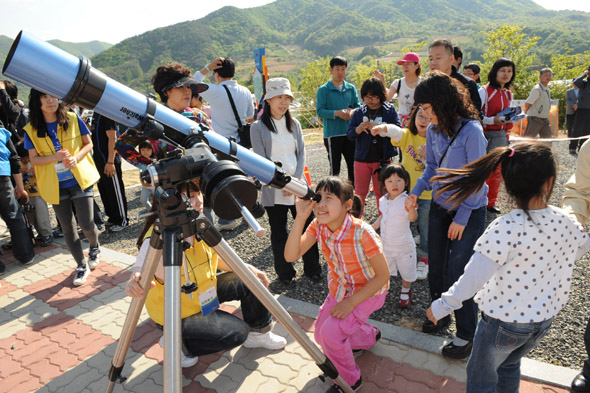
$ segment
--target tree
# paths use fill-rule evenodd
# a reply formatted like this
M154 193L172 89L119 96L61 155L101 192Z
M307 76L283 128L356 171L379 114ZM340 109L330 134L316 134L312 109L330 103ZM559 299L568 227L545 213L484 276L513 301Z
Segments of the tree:
M321 58L321 57L314 61L308 63L300 72L299 92L304 98L306 102L315 103L316 95L318 88L329 80L331 77L329 70L329 65L330 57Z
M525 99L533 86L538 80L538 73L531 69L534 59L534 55L532 51L540 37L528 37L523 31L524 27L505 25L497 29L481 32L486 38L484 42L488 45L483 55L483 61L481 75L483 80L487 81L487 75L493 64L498 59L503 57L511 59L516 64L516 75L512 90L516 99Z

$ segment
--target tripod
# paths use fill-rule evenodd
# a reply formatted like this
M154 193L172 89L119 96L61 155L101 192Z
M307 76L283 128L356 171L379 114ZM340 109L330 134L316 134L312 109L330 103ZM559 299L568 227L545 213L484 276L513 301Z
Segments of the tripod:
M353 391L338 373L334 366L296 323L288 313L263 285L228 244L217 230L202 214L195 217L195 211L190 209L182 211L168 189L158 196L159 214L162 223L155 228L150 239L150 247L141 274L140 287L148 288L160 259L163 255L165 280L164 289L164 302L166 306L164 314L164 392L169 393L182 391L181 368L181 329L180 288L182 257L182 239L196 234L217 253L277 320L307 352L326 375L336 380L345 392ZM112 363L106 392L111 393L116 382L120 379L125 357L134 333L147 294L145 290L143 297L132 300ZM239 198L235 195L231 199L237 205L236 209L245 216L248 222L255 220L247 209L240 205ZM222 189L244 190L244 187L233 187L228 185L225 177Z

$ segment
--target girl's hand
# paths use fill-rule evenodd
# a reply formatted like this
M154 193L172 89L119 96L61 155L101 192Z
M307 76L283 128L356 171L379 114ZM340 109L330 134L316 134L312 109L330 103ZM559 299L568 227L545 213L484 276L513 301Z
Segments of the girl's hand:
M385 85L385 77L383 73L382 73L378 70L374 70L373 73L374 77L381 80Z
M465 226L458 224L457 223L453 221L449 227L448 234L448 238L451 240L461 240L463 232L465 228Z
M418 197L415 195L409 195L406 199L404 205L405 203L405 207L408 212L411 210L409 209L416 209L418 208L418 204L417 203Z
M77 165L78 160L77 160L76 156L70 156L70 157L66 159L64 163L66 168L71 169L71 168L75 168Z
M435 324L433 325L437 325L438 320L435 318L432 312L432 307L429 307L426 313L429 320Z
M298 198L296 204L296 209L297 217L299 217L299 215L306 220L311 214L316 204L316 202L311 200L306 200Z
M368 130L370 122L366 121L364 121L358 125L355 131L358 134L362 134L360 133L367 132L368 134Z
M63 162L67 160L70 156L70 152L67 150L63 149L55 153L57 160L57 161L61 161Z
M139 284L141 277L140 272L136 272L131 275L126 285L125 291L128 296L136 298L139 298L143 296L143 288ZM150 288L155 287L155 282L151 280Z
M385 124L378 124L372 123L374 124L371 128L371 134L374 136L376 136L380 134L386 134L387 132L387 125Z
M426 144L421 145L418 149L418 152L422 157L426 157Z
M342 319L346 318L354 309L354 305L350 300L350 298L346 299L345 299L340 302L330 311L331 315L335 318Z
M498 115L494 117L494 124L500 126L504 125L506 123L505 121L505 117L503 116Z
M265 273L261 271L255 267L249 264L246 265L249 269L258 279L267 289L269 285L269 282L268 278Z

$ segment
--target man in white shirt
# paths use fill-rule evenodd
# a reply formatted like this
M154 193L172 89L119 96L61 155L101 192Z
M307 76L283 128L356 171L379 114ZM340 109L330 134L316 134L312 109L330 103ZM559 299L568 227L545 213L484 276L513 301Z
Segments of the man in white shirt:
M531 91L524 105L524 110L527 115L527 127L525 132L525 136L530 137L537 137L539 134L541 138L550 138L552 133L549 121L549 115L551 103L551 97L548 85L552 78L552 70L549 68L544 68L540 70L539 78L539 82Z
M228 95L228 91L231 96L235 105L238 116L242 125L252 122L254 115L254 107L251 93L248 88L240 85L233 79L235 72L235 62L229 57L218 57L208 65L194 75L194 79L200 82L204 80L208 72L212 70L216 84L208 84L208 89L200 94L210 105L211 115L211 119L213 131L227 138L234 138L239 144L240 140L238 133L239 126ZM234 230L239 224L237 220L227 220L219 218L217 228L220 230Z

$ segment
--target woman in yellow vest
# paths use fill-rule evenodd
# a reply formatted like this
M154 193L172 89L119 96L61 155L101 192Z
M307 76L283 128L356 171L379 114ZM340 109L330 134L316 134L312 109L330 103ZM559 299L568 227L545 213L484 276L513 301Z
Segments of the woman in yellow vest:
M53 207L62 228L67 246L77 264L73 284L77 286L84 284L88 275L99 263L99 254L98 231L93 219L93 193L92 186L99 180L100 176L89 153L93 150L90 133L86 125L75 113L69 112L65 106L59 103L57 98L32 89L29 97L30 123L25 126L24 145L29 151L30 162L34 166L37 177L38 189L43 199ZM78 222L90 244L88 262L86 262L77 230L72 204L75 208Z
M192 293L192 300L186 293L181 293L182 340L183 347L182 367L190 367L196 364L199 356L231 349L240 345L250 348L282 349L286 344L286 339L271 332L272 315L229 267L206 243L192 236L184 240L191 246L184 253L190 281L197 284L197 291ZM140 272L149 248L151 233L155 216L148 217L138 240L139 253L131 276L126 286L126 293L132 297L140 297L144 294L139 282L141 277ZM162 258L159 263L145 303L148 314L160 327L164 325L164 268ZM181 187L180 191L185 200L190 199L193 208L203 213L203 196L196 182L190 182L188 193L186 185ZM218 308L219 304L240 299L243 320ZM268 287L268 279L265 273L248 264L248 268L255 274L264 285ZM181 275L181 283L186 282L183 269ZM152 211L156 210L157 204L153 203ZM217 275L218 269L226 272Z

